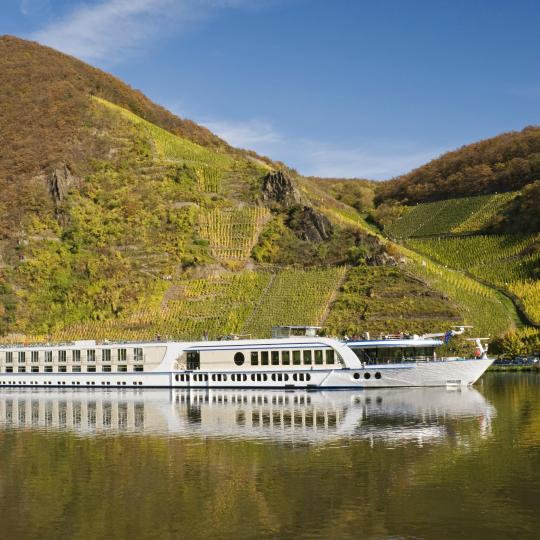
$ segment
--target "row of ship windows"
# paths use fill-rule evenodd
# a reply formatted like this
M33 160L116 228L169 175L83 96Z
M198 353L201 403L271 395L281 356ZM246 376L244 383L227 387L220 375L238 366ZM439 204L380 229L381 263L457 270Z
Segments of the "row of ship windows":
M12 350L5 353L5 364L13 363L15 355L19 363L25 363L29 357L32 363L39 363L40 359L40 351L30 351L28 355L26 351L19 351L15 354ZM63 363L67 362L67 350L60 350L56 351L43 351L43 357L46 363L53 363L53 352L56 353L55 357L59 363ZM133 348L133 358L135 362L144 362L143 348ZM112 349L101 349L101 362L112 362ZM123 348L121 349L116 349L116 360L120 362L127 362L127 349ZM82 350L71 350L71 362L81 362L82 354ZM86 362L92 363L96 361L96 350L86 350Z
M266 382L270 380L274 382L286 382L291 379L298 382L310 381L312 376L308 373L295 373L291 375L284 373L273 373L271 374L261 373L251 374L249 380L253 382ZM229 375L225 374L205 374L179 374L175 375L175 380L178 382L188 382L191 380L197 382L207 382L211 380L213 382L226 382L229 380ZM230 374L230 380L233 382L247 382L249 377L245 374Z
M250 356L250 362L252 366L265 365L295 365L310 365L314 364L321 365L325 363L331 365L335 364L335 350L307 350L299 351L301 350L286 351L251 351ZM241 351L234 354L234 361L236 365L241 366L245 363L245 355Z
M75 373L87 372L92 373L96 373L96 366L86 366L85 370L83 371L82 366L70 366L70 372ZM38 373L42 372L47 373L53 373L53 366L45 366L41 371L39 366L31 366L28 372L33 373ZM27 372L26 366L18 366L16 371L12 366L6 366L3 371L6 373L12 373L14 372L23 373ZM115 372L128 372L128 365L118 365L114 371ZM143 372L145 367L141 364L132 366L134 372ZM112 366L102 366L101 371L107 373L113 372ZM58 366L57 373L63 373L67 372L67 366Z

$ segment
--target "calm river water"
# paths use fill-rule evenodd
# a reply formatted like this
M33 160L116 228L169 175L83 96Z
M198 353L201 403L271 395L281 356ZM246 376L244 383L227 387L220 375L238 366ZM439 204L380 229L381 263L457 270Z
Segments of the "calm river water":
M475 389L423 389L314 392L237 391L73 391L1 389L0 396L0 532L1 538L122 538L438 538L538 538L540 527L540 376L521 374L488 374Z

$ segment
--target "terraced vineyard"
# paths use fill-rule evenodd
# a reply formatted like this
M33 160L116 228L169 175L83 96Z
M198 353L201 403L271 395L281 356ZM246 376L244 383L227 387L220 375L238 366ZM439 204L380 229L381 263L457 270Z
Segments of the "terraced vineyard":
M346 268L336 268L307 270L286 269L277 274L271 285L257 307L253 317L247 320L243 328L243 332L258 336L269 335L273 325L317 325L321 322L338 287L344 277Z
M540 280L533 281L518 281L508 284L508 290L520 300L523 308L530 318L535 324L540 326Z
M445 293L452 301L461 315L463 323L473 325L476 333L486 335L497 335L517 326L520 322L515 308L510 300L495 290L471 278L459 271L454 270L435 263L416 252L401 246L400 251L409 261L408 266L414 274L422 277L436 289Z
M470 233L480 231L516 196L516 192L465 198L444 200L432 203L421 204L407 209L403 216L385 230L390 237L399 238L431 236L445 234Z
M209 241L212 254L219 260L244 260L249 257L252 249L256 243L262 228L271 215L266 207L217 209L209 211L201 211L199 225L201 236Z
M248 271L237 273L228 273L213 277L178 282L174 284L174 295L158 307L140 310L129 317L67 326L53 335L53 340L68 341L79 339L107 339L112 340L170 338L177 339L200 339L205 335L211 338L234 333L247 333L257 337L269 337L272 325L281 324L297 324L316 325L321 323L330 302L345 273L345 268L302 270L295 269Z
M540 252L533 249L536 239L535 234L523 237L507 235L478 236L432 239L412 239L407 242L407 246L441 264L466 272L488 283L508 291L518 299L529 318L534 321L540 320L537 311L539 303L537 281L537 272L540 267Z

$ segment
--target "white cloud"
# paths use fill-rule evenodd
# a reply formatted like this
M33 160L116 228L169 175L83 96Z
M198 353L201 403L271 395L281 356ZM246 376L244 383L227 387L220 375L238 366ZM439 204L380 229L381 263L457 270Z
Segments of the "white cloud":
M54 20L48 25L33 33L30 37L44 44L86 60L120 60L134 48L142 46L150 40L166 32L177 31L188 28L195 22L210 16L220 9L231 8L238 8L248 5L264 4L266 0L102 0L92 3L79 3L64 16ZM32 2L41 0L23 0L23 2Z
M273 159L282 161L295 168L305 175L328 177L357 177L375 179L387 179L407 172L425 163L441 154L442 150L438 148L418 149L409 143L391 142L368 142L361 144L339 146L322 141L287 136L277 130L268 122L256 119L244 121L207 121L202 124L234 146L254 150Z
M226 122L222 121L208 122L204 124L210 130L215 133L235 147L252 149L254 146L273 145L278 145L282 142L280 136L270 124L259 120L251 120L244 122Z
M25 16L29 16L40 13L49 7L49 0L20 0L20 9L21 13Z

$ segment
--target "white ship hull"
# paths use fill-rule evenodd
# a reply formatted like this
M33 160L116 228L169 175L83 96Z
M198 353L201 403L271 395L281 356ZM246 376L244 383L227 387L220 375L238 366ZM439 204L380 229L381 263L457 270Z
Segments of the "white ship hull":
M400 364L372 365L359 368L311 369L280 369L229 371L184 370L167 372L119 373L0 373L0 386L28 386L47 387L54 386L71 387L192 388L261 388L286 389L299 388L322 389L417 387L456 386L467 386L475 383L492 363L492 359L476 359L464 360L452 360L404 363Z

